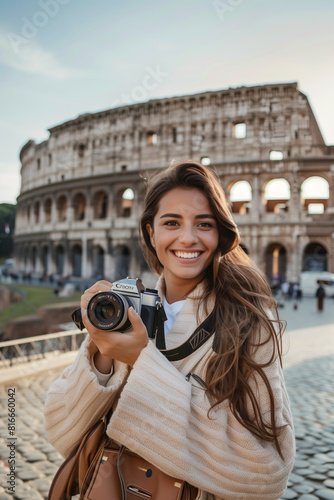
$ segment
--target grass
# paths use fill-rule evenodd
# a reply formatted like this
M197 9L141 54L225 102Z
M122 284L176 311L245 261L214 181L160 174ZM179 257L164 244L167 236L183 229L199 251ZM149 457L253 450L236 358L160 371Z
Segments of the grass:
M81 292L75 292L71 297L65 298L58 298L53 296L53 288L33 286L31 285L6 285L2 284L0 285L15 290L22 294L23 298L22 300L11 305L2 311L0 313L0 334L2 333L5 326L11 320L27 315L36 314L37 311L41 306L46 305L59 303L80 301Z

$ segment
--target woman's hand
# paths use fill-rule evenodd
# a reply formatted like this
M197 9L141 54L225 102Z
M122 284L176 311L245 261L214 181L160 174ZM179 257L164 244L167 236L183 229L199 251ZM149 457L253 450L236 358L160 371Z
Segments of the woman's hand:
M148 344L148 335L147 330L139 315L135 311L131 306L128 311L128 316L133 328L129 331L122 333L115 331L105 331L95 328L90 322L87 316L87 307L90 300L95 294L99 292L110 291L112 288L112 284L103 280L96 283L91 287L85 291L81 298L81 310L83 322L90 336L98 348L100 355L94 357L97 370L107 373L111 369L112 359L115 359L125 363L132 367L137 359L141 351Z

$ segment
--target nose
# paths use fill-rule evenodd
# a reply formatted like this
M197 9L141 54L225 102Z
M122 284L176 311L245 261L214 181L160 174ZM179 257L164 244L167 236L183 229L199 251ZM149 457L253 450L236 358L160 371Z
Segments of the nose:
M198 237L196 231L197 230L193 227L194 226L189 224L184 226L182 231L180 235L179 236L179 240L183 245L190 246L194 244L198 241Z

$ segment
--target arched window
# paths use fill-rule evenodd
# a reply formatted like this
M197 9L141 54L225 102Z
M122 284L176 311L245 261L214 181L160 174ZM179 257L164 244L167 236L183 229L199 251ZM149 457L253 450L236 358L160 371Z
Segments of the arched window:
M311 176L304 181L301 186L301 197L303 206L306 211L310 214L319 214L323 213L327 207L329 196L329 183L323 178L319 176Z
M57 203L58 221L64 221L66 220L67 212L67 199L65 195L61 195L58 199Z
M78 192L75 196L73 201L74 205L74 219L77 220L82 220L86 217L85 216L86 199L84 195L85 194L79 193Z
M211 164L211 160L210 157L206 156L202 156L200 161L203 166L207 166Z
M82 250L81 246L77 244L76 246L75 244L72 250L72 272L73 276L77 277L81 277L82 267Z
M285 247L278 243L272 243L267 247L266 254L266 273L269 279L270 284L273 285L281 283L285 280L286 271L287 253Z
M271 179L265 186L264 191L264 198L267 212L273 212L277 214L283 211L288 211L288 203L290 199L290 186L287 180L283 178Z
M29 248L28 246L24 246L23 254L23 258L25 273L26 275L26 270L28 266L29 252Z
M48 262L49 250L48 246L44 246L42 250L42 259L43 273L45 276L48 272Z
M132 208L134 196L134 191L130 188L125 189L125 190L120 192L118 207L118 215L121 217L130 217L132 213Z
M306 246L304 251L303 258L303 271L327 271L327 259L328 253L326 249L321 243L313 242Z
M78 154L80 158L83 158L84 156L85 151L86 147L85 144L82 143L78 145Z
M97 219L105 219L107 216L107 210L108 198L107 194L103 191L99 191L95 194L94 199L94 218Z
M65 253L64 248L62 245L58 245L55 252L56 270L57 274L61 276L64 274L64 267Z
M269 159L272 161L278 161L283 159L283 152L279 150L271 150L269 154Z
M49 198L45 201L44 206L44 214L45 222L50 222L51 220L51 212L52 202L50 198Z
M120 245L116 247L115 252L115 279L121 279L127 277L129 274L130 255L130 251L128 247L125 245Z
M103 248L99 245L98 245L94 247L93 252L93 276L94 278L99 280L104 279L104 252Z
M233 126L233 137L237 139L242 139L246 137L246 129L247 131L246 123L244 123L238 122L240 123L235 123Z
M35 246L34 246L31 251L31 267L34 272L36 270L37 256L37 250Z
M37 225L39 223L40 207L40 202L38 201L36 202L35 202L33 211L34 213L34 221Z
M239 213L243 215L248 213L250 205L252 198L252 189L250 184L246 181L238 181L231 187L230 192L230 200L232 207L232 212Z
M157 133L153 132L148 132L147 135L147 144L151 146L154 145L156 145L158 142L158 137Z

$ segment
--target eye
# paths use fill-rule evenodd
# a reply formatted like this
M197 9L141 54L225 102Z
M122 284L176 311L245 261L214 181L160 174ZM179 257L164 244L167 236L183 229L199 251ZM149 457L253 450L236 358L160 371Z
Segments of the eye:
M198 225L201 227L206 228L213 228L214 226L214 224L209 222L202 222Z
M169 226L174 227L172 226L177 226L179 225L178 221L174 220L168 220L164 222L163 225L165 226Z

